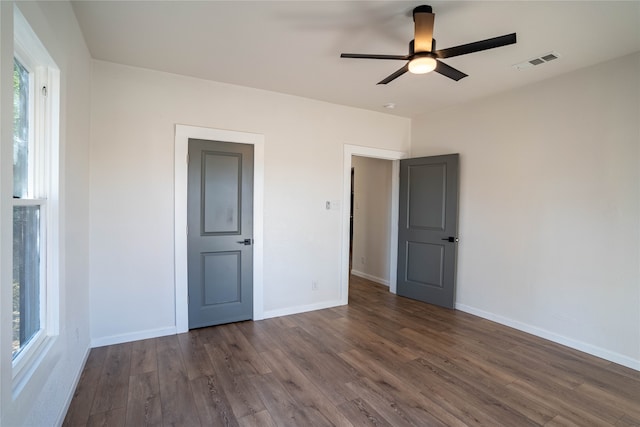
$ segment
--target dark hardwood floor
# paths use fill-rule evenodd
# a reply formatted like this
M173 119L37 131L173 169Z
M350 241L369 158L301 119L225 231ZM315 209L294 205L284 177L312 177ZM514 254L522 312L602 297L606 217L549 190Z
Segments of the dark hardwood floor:
M88 425L131 426L158 425L173 426L406 426L516 426L537 425L560 426L640 426L640 372L635 371L459 311L451 311L392 295L384 287L353 276L350 287L350 302L347 306L255 322L251 321L195 330L185 334L92 349L63 425L68 426Z

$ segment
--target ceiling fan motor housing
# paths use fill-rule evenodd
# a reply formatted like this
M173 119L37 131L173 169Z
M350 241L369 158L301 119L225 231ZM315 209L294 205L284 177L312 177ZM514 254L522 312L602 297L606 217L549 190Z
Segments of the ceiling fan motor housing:
M409 44L409 55L386 55L341 53L341 58L358 58L408 61L404 66L382 80L377 84L387 84L407 72L421 74L434 71L451 79L457 81L468 75L439 60L472 53L516 43L516 33L514 33L444 49L436 50L436 43L433 37L434 21L435 16L430 5L422 5L413 8L414 32L414 38Z
M420 5L422 6L417 6L417 7L413 9L413 13L414 23L415 21L415 17L417 13L432 13L432 9L431 6L427 5Z

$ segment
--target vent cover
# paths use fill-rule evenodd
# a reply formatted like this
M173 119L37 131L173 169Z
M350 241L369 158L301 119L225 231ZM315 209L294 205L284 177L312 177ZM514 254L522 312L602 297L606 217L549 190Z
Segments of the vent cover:
M556 52L549 52L549 53L533 58L518 64L513 65L514 68L521 70L530 68L541 65L546 63L560 58L560 55Z

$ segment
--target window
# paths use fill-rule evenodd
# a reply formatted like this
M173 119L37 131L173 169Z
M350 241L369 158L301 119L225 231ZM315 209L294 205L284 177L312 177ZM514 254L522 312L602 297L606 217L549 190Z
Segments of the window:
M14 8L14 57L13 92L14 98L13 121L13 204L12 289L13 293L12 342L14 392L19 389L50 346L58 331L58 259L59 253L58 230L58 161L59 71L48 53L17 8Z
M13 211L13 357L18 356L24 348L40 331L41 308L46 308L40 304L40 296L46 292L45 283L40 273L42 265L46 264L46 259L41 259L41 252L40 248L46 228L41 226L41 214L46 210L46 199L37 197L45 192L35 182L36 170L43 168L36 160L37 151L33 135L33 120L31 112L34 108L33 95L33 74L18 59L14 57L14 127L13 150L13 196L14 200Z

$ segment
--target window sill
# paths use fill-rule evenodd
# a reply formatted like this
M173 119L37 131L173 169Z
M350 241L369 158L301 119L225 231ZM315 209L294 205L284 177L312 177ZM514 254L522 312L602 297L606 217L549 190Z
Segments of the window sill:
M15 400L42 364L50 353L56 341L57 336L48 336L43 334L42 336L37 338L33 345L23 350L25 353L19 355L13 365L12 392L13 399Z

